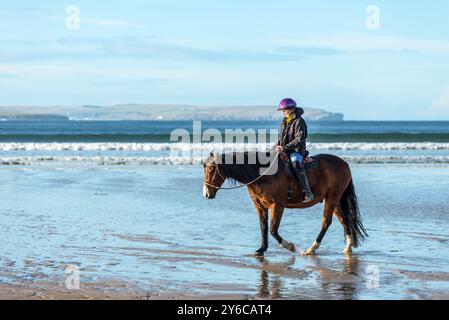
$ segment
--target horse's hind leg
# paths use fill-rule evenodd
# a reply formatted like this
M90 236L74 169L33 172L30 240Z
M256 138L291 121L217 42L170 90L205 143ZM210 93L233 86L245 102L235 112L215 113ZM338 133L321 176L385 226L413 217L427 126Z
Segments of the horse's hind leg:
M278 231L282 217L284 209L285 208L276 204L273 204L270 208L270 231L271 235L275 238L282 247L293 252L297 251L296 250L294 244L286 241L279 235Z
M352 251L352 245L351 232L349 226L349 222L347 218L344 214L340 205L337 205L334 211L334 213L342 225L344 230L346 245L343 252L346 254L350 254Z
M324 207L322 223L321 230L316 240L312 245L307 251L302 254L305 255L314 255L316 254L316 250L320 247L321 242L328 229L332 223L332 217L335 207L336 207L335 202L331 202L327 200L326 201Z

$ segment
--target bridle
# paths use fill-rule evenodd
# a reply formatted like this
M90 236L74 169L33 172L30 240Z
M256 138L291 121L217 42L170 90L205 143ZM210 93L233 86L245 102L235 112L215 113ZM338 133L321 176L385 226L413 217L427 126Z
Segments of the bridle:
M233 187L220 187L212 184L208 182L204 178L204 185L214 188L218 190L229 190L241 188L249 185L256 182L257 181L267 173L271 168L273 164L280 154L278 152L270 165L265 172L255 179L253 180L248 183ZM216 171L212 177L213 179L217 173L224 180L228 179L224 176L224 175L220 173L219 165L217 164L212 163L207 165L216 167Z
M215 163L211 164L206 165L208 166L217 167L212 177L212 180L214 180L216 174L218 173L219 176L224 180L226 180L226 178L222 173L221 175L220 170L218 164L213 164ZM219 187L208 182L204 178L204 184L207 186L214 188L218 190L219 189L224 189L226 188Z

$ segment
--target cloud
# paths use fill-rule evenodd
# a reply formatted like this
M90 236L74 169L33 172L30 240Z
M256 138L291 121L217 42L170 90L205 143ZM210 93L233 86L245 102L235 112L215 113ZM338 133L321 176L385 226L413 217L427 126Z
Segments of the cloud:
M410 38L394 36L379 36L354 33L338 35L324 37L320 37L297 39L286 39L276 40L280 45L286 45L299 48L303 47L312 48L326 48L346 52L380 51L389 52L417 52L428 53L445 54L449 53L449 41L432 39L428 39Z
M120 28L141 27L147 27L144 25L139 24L128 22L130 21L122 20L109 19L95 18L85 18L81 17L79 21L80 21L80 26L82 29L83 25L92 25L102 27L113 27ZM49 19L52 20L61 21L65 21L67 17L57 16L50 16Z
M118 85L124 83L132 85L138 85L165 86L169 85L174 81L191 81L192 78L198 78L205 71L196 69L180 70L178 68L154 67L149 67L131 68L126 64L120 65L113 69L109 65L65 64L55 64L53 62L41 64L0 64L0 81L3 74L6 79L10 77L19 77L23 81L28 81L31 79L45 79L63 81L67 80L76 81L80 79L84 82L97 85L102 84Z
M155 59L185 61L198 61L228 63L243 62L263 62L296 61L309 59L317 57L367 51L402 52L407 51L439 53L449 53L449 41L412 39L393 37L381 37L352 34L350 35L309 39L275 41L267 44L265 49L248 49L244 47L237 49L201 47L189 45L184 42L168 42L154 36L138 37L92 38L84 37L67 37L50 40L41 40L37 39L30 41L16 40L0 41L1 50L0 55L0 61L22 61L41 60L46 61L96 59ZM106 26L130 26L126 21L111 20L87 19L88 23L98 24ZM24 47L15 48L14 41Z
M90 18L84 19L83 17L80 21L81 25L84 24L89 24L98 26L102 26L121 27L127 27L134 26L134 24L132 24L127 21L121 20L101 19L94 19Z
M178 43L162 41L156 37L148 36L145 37L86 38L74 37L67 37L50 40L43 40L35 39L28 42L21 39L0 41L1 50L0 55L0 61L9 62L13 61L52 60L70 60L115 58L181 60L231 63L236 62L294 61L307 59L318 56L338 54L337 50L326 48L300 48L285 46L266 50L201 48ZM16 44L21 46L19 50Z
M431 110L437 112L441 112L449 115L449 86L445 88L445 89L441 95L433 101L431 106Z
M36 11L40 11L41 9L39 7L35 6L24 6L26 7L22 7L18 10L21 11L27 12Z
M123 77L121 78L105 78L92 80L92 84L96 86L108 87L115 86L123 86L124 84L129 85L134 87L139 86L163 86L170 85L171 81L166 78L150 78L146 77L138 78Z
M0 72L0 80L4 79L8 79L17 78L18 76L17 74L9 73L4 73Z
M0 8L0 12L34 12L41 11L41 8L36 6L22 6L24 7L14 8L10 8L12 7L6 8Z

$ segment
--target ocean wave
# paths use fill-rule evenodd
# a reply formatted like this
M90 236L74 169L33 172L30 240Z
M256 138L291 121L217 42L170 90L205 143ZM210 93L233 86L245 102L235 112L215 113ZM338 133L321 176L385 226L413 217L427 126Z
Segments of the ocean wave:
M72 166L81 165L199 165L203 163L205 157L110 157L96 156L92 157L76 156L66 157L48 156L44 157L39 156L35 157L0 157L0 165L74 165ZM449 156L438 156L434 157L424 156L344 156L341 158L350 163L387 163L420 164L430 163L437 164L449 164Z
M148 152L151 151L155 152L160 151L179 151L200 150L208 152L210 150L257 150L264 151L273 146L273 144L259 143L229 143L225 144L219 143L133 143L111 142L73 143L60 143L56 142L52 143L16 142L8 142L4 143L0 143L0 151L55 151L59 152L68 151L138 151ZM364 151L413 150L449 150L449 143L427 142L408 142L396 143L392 142L380 143L365 143L355 142L347 143L341 142L335 143L309 143L307 146L309 151L320 150L360 150Z
M125 126L120 123L96 123L94 127L89 127L89 122L71 123L57 123L55 128L48 124L39 126L35 122L31 127L28 122L24 128L17 126L6 128L0 128L0 142L58 142L62 143L67 142L91 143L95 142L150 143L168 143L177 141L177 134L172 135L176 129L181 129L184 133L189 132L190 138L198 138L202 141L208 142L200 139L209 139L205 130L194 134L191 127L165 126L156 125L156 127L143 127L132 124ZM385 128L385 123L375 128L372 123L370 129L362 127L357 128L363 132L356 131L352 133L353 128L347 127L348 132L342 132L345 127L334 128L329 132L309 132L308 141L318 143L351 142L449 142L449 134L445 125L424 129L417 131L401 132L401 125L397 123L397 128L393 128L391 124L387 124L392 131L382 132ZM270 132L277 136L277 126L273 128L265 126L263 128L251 127L238 128L228 123L227 125L204 127L210 129L216 129L220 133L221 141L228 142L234 139L244 139L250 136L258 142L267 141L258 139L268 138ZM328 130L327 126L320 130ZM437 132L429 132L425 130L433 130ZM226 129L231 130L226 135ZM251 131L256 134L252 136ZM372 130L367 132L364 130Z

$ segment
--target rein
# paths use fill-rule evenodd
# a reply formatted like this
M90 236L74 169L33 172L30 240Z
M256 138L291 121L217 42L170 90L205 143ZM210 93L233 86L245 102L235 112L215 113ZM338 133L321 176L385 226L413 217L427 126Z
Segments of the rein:
M270 170L273 164L277 159L280 153L277 153L275 157L270 165L264 173L255 179L251 181L248 183L244 184L234 187L222 187L216 186L210 183L208 183L205 179L204 181L204 185L214 188L218 190L231 190L240 188L251 185L252 184L259 180L262 177ZM227 179L225 176L220 173L220 170L218 164L214 164L217 168L216 172L225 180Z

